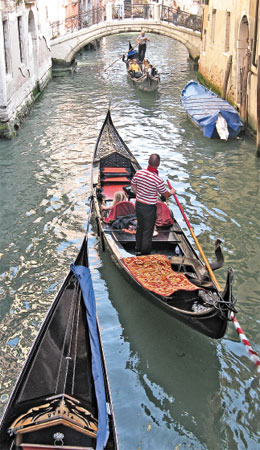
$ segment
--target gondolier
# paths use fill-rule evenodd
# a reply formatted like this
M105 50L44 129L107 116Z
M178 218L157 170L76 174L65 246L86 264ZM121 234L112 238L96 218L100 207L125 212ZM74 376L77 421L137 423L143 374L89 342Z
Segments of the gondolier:
M160 194L167 198L176 193L173 187L169 192L165 187L163 179L158 174L158 168L160 164L160 157L157 153L150 155L147 169L143 169L138 171L133 178L131 184L133 190L136 194L136 211L137 221L136 244L136 255L150 254L152 249L152 239L156 218L156 205L158 198L158 194Z
M146 51L146 44L151 40L145 36L145 32L143 30L137 38L136 41L138 45L138 56L139 62L142 62L144 59Z

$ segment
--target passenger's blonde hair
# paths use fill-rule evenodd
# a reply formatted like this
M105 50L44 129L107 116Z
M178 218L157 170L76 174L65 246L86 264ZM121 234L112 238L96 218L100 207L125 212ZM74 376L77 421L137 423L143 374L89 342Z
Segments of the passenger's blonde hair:
M122 201L127 201L127 198L124 192L122 191L116 191L114 194L114 196L112 206L114 206L118 203Z

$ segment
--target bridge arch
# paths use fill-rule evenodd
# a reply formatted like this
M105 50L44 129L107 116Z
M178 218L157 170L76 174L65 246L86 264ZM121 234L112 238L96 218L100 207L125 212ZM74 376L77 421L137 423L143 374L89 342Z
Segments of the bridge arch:
M86 45L100 38L115 34L134 32L139 33L142 28L148 33L152 33L162 35L176 40L185 45L191 58L195 60L199 59L201 38L200 37L200 33L181 27L177 27L172 24L163 21L141 20L121 20L123 21L109 22L103 22L57 38L52 40L51 47L52 58L55 65L70 66L74 59L77 52Z

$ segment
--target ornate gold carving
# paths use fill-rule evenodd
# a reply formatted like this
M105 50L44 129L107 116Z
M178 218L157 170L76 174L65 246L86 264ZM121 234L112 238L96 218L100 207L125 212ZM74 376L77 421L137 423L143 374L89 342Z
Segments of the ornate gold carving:
M9 430L10 435L25 433L50 427L58 424L62 424L84 434L96 437L97 431L97 419L86 409L78 404L79 401L63 396L61 397L55 398L49 402L39 406L29 409L26 413L19 416L13 423Z

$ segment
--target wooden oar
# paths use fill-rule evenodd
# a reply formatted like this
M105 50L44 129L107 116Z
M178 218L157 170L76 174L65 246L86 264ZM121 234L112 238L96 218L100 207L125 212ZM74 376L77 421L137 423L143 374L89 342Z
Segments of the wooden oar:
M174 194L174 197L177 204L189 229L200 253L208 271L211 278L218 290L219 291L221 291L221 288L215 276L207 259L205 255L191 226L181 205L178 199L176 194ZM167 182L170 189L172 189L172 187L168 179Z
M107 67L104 69L104 73L105 72L111 67L124 56L128 54L129 52L130 51L136 48L138 45L137 43L135 46L131 48L131 50L129 50L121 56L118 58L112 63Z

